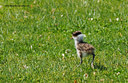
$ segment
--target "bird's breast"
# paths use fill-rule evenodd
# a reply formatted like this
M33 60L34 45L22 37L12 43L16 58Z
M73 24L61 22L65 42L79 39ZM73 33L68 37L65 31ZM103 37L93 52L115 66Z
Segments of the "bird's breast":
M82 53L82 57L84 57L88 55L86 52L81 51L77 49L77 53L78 57L80 57L80 53Z

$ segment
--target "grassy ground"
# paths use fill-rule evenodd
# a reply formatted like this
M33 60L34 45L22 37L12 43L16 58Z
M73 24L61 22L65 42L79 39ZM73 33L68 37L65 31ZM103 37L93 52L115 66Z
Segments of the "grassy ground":
M128 8L128 1L126 0L66 0L22 0L1 0L0 5L0 82L2 83L6 82L9 83L13 82L17 83L22 82L48 82L68 83L79 82L77 83L86 82L99 82L112 83L119 82L124 83L128 82ZM87 36L84 40L91 44L96 48L95 69L93 70L90 66L92 56L85 57L83 64L79 67L76 66L79 64L79 59L76 54L76 51L74 47L74 41L70 39L72 32L77 30L81 31ZM10 7L6 5L24 5L27 7Z

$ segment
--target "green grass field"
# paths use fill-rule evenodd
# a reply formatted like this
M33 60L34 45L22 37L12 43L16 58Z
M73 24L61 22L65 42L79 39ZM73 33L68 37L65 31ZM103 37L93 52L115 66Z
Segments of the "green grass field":
M0 83L28 83L32 82L34 83L38 82L47 83L79 83L97 83L101 82L108 83L128 83L128 8L128 0L1 0L0 3ZM70 39L72 35L72 32L76 31L77 29L86 35L85 41L93 45L96 49L95 53L96 55L95 62L94 60L95 69L92 69L90 65L92 58L92 56L85 57L82 65L78 67L80 59L77 56L74 44L74 41ZM10 5L20 5L20 7L13 7Z

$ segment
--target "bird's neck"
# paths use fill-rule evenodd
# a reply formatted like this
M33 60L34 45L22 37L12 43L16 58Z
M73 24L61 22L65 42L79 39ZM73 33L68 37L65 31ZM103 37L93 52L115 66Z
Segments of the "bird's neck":
M75 46L76 48L78 43L83 43L83 40L77 41L76 39L75 42Z

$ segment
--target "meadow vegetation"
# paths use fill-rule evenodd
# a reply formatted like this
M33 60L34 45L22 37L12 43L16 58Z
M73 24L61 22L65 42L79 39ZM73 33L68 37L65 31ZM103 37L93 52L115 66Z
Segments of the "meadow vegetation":
M100 83L98 82L112 83L119 82L124 83L128 82L128 8L128 0L1 0L0 3L0 82L3 83L8 82L6 83L32 82L55 83L53 82L64 83L68 83L79 82L77 83L93 82ZM96 52L95 62L94 60L95 69L92 69L90 65L92 58L92 56L85 57L81 66L77 67L80 60L77 56L76 51L74 45L74 41L70 39L72 32L76 31L77 29L86 35L85 41L93 45L96 49L95 54ZM17 7L5 6L8 5L26 5L26 7Z

